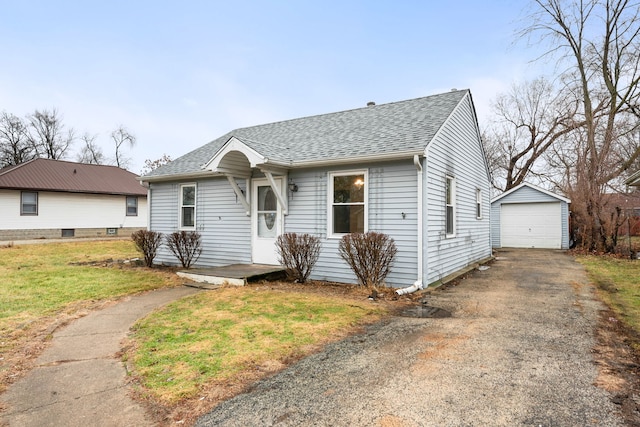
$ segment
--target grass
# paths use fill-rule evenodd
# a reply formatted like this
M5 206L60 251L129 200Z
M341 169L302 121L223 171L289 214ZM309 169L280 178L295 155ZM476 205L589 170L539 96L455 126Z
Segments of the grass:
M107 268L87 264L112 259L127 259L140 256L131 241L125 240L107 241L79 241L59 243L8 246L0 248L0 337L0 392L6 381L7 371L24 362L26 347L33 347L37 335L60 323L62 317L73 318L88 306L138 292L176 284L176 280L165 271L142 268Z
M209 393L206 405L225 397L264 375L277 371L290 362L315 351L323 344L340 338L385 315L385 307L367 302L366 294L355 297L347 287L275 285L264 286L232 287L205 292L177 301L136 323L130 346L123 356L143 385L140 390L143 396L150 396L171 411L186 411L194 415L199 395ZM0 359L0 392L22 373L28 371L55 327L113 300L133 293L182 283L171 271L161 269L135 268L105 263L108 259L126 259L140 256L131 241L75 242L0 247Z
M0 331L4 331L18 323L50 315L60 311L70 304L78 301L106 299L166 286L165 277L151 270L137 269L99 268L95 266L81 264L110 259L125 259L139 256L132 242L120 240L101 242L74 242L55 244L29 245L8 247L0 249L0 275L3 279L0 289Z
M577 258L580 263L585 266L592 282L597 285L601 297L604 301L616 314L620 319L640 334L640 260L619 259L611 257L581 256Z
M384 309L361 300L353 301L337 296L290 291L251 287L231 287L199 294L176 302L138 322L134 329L135 350L130 358L148 393L164 404L170 405L185 399L195 399L216 384L228 384L251 375L257 371L268 372L317 349L318 345L343 336L358 326L378 319L385 313Z

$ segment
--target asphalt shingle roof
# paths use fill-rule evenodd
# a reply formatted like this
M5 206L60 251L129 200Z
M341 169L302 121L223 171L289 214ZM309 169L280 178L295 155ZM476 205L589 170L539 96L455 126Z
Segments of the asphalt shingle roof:
M293 165L300 162L327 161L420 150L425 148L454 109L469 92L468 90L455 90L450 92L415 99L308 117L236 129L150 173L146 177L159 177L197 173L224 145L231 137L235 137L271 161Z
M67 192L78 193L105 194L147 196L147 188L140 184L135 174L115 166L94 165L39 158L14 166L0 169L0 188L8 189Z

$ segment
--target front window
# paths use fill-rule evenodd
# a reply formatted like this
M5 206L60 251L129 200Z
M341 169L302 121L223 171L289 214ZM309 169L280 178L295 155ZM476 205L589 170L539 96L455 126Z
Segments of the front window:
M195 228L196 212L196 184L181 185L180 204L180 228Z
M128 196L126 199L126 215L129 216L137 216L138 214L138 198L133 196Z
M329 235L339 235L351 233L363 233L367 231L366 222L366 209L367 191L366 187L367 175L366 171L361 171L357 172L345 172L330 174L329 193L330 201L329 224Z
M38 215L38 192L21 192L21 215L34 216Z
M445 180L445 228L447 236L451 236L455 235L455 178L447 176Z

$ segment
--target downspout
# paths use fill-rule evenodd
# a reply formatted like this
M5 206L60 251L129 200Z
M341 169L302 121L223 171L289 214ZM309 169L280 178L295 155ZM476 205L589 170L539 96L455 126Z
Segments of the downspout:
M417 279L414 284L408 287L396 290L397 295L401 295L415 292L424 288L422 280L423 276L423 169L419 155L414 155L413 161L417 171L417 258L418 262L417 269L418 270Z

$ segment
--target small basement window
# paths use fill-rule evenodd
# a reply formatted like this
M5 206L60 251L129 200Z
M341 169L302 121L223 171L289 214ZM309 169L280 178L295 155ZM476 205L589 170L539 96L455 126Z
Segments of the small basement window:
M107 228L106 230L106 234L110 236L114 236L117 235L117 228Z
M61 231L61 235L63 238L68 237L74 237L75 235L75 229L62 229Z

